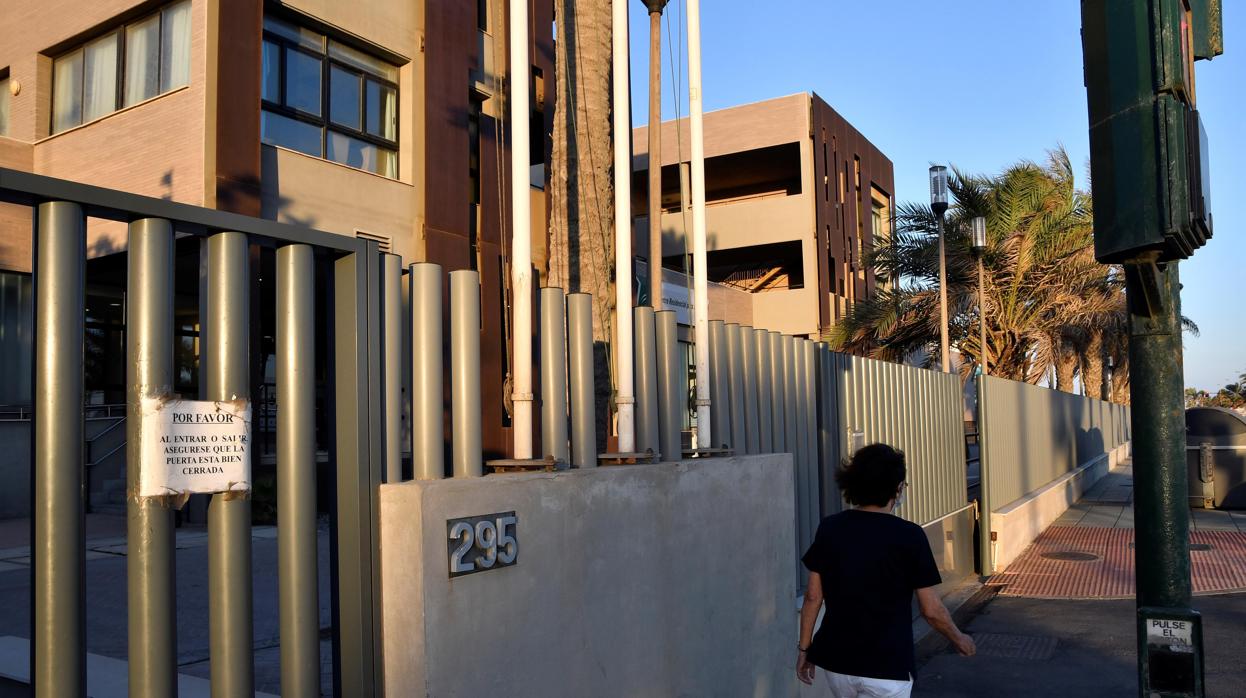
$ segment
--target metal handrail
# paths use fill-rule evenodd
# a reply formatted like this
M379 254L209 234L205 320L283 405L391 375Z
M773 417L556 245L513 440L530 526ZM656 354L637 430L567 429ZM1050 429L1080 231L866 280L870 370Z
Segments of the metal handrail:
M106 404L89 404L84 406L84 419L103 419L124 418L126 409L125 403L108 403Z
M15 421L30 421L33 414L33 408L28 406L0 407L0 422Z
M125 415L126 404L122 403L110 403L106 404L92 404L84 405L84 419L123 419ZM9 421L28 421L32 419L34 410L32 405L7 405L0 407L0 422Z
M106 459L125 448L127 444L123 441L107 453L92 461L86 463L86 468L93 468L101 463Z
M117 420L99 433L87 439L87 443L89 444L93 443L116 429L124 423L126 418L125 418L124 414L118 417L109 417Z

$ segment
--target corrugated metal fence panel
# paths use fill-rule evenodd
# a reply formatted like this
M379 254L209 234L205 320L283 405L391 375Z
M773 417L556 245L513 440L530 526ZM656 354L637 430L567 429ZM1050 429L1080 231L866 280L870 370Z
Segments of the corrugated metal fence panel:
M906 498L898 513L905 518L920 524L928 523L964 507L966 503L966 472L961 384L958 376L904 365L826 351L830 358L821 364L830 370L828 394L839 404L821 408L838 417L820 459L821 481L833 485L834 471L854 447L877 442L887 443L905 452L909 471ZM825 514L836 512L841 504L838 491L826 487L822 499Z
M996 377L987 376L981 379L983 424L981 432L983 467L989 468L989 500L993 509L999 509L1072 471L1082 464L1125 443L1129 437L1129 413L1127 407L1074 394Z

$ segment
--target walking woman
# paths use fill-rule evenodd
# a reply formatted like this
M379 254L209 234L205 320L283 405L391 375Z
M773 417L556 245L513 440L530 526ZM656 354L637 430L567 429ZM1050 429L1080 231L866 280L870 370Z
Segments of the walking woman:
M845 499L855 507L823 519L802 561L810 573L801 614L797 676L802 682L820 687L823 695L838 698L907 698L911 693L915 662L910 600L915 592L922 616L964 656L975 654L975 642L956 627L934 588L942 581L922 527L893 515L905 492L906 467L903 453L883 443L860 448L835 476ZM816 636L813 628L824 602L827 610Z

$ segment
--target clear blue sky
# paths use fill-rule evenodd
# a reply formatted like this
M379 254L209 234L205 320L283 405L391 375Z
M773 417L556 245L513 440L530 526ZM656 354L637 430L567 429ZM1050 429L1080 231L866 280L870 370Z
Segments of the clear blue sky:
M1081 62L1079 1L1016 2L985 0L850 2L843 0L771 0L765 3L711 0L702 3L703 91L707 111L799 92L815 91L875 143L894 163L898 201L927 198L926 169L933 162L953 163L972 172L992 173L1021 158L1042 160L1046 150L1063 143L1080 174L1086 172L1088 153L1087 117ZM1185 337L1186 385L1217 390L1246 369L1246 188L1246 10L1233 0L1224 0L1225 55L1198 63L1197 96L1211 145L1212 192L1215 238L1182 266L1184 312L1202 328L1201 337ZM633 117L637 125L647 121L648 19L642 2L631 2ZM671 0L663 24L664 120L675 117L668 35L679 43L682 0ZM686 66L679 114L687 115ZM1231 280L1237 281L1235 298L1225 298Z

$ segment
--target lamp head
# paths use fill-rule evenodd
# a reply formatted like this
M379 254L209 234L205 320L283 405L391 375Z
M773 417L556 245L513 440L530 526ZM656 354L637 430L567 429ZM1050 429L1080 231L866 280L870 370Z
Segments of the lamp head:
M986 220L981 215L973 218L971 222L972 242L972 246L976 252L980 253L986 248Z
M942 216L946 211L948 207L947 182L947 170L946 166L936 165L930 167L929 172L930 180L931 202L931 207L937 215Z

